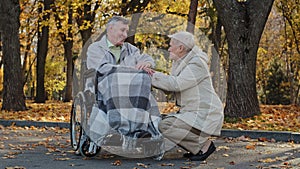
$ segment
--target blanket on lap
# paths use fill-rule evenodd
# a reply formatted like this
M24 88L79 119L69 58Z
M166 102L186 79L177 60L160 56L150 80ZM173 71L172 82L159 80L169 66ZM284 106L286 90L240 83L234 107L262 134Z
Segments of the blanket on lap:
M90 117L89 124L90 128L89 135L92 140L99 146L101 146L105 137L111 130L116 131L123 136L123 148L131 149L137 138L144 133L150 133L152 139L159 139L161 136L158 129L158 124L161 119L157 104L151 93L151 78L146 72L134 69L129 67L104 65L106 66L98 70L97 81L98 85L97 86L97 107L94 106Z

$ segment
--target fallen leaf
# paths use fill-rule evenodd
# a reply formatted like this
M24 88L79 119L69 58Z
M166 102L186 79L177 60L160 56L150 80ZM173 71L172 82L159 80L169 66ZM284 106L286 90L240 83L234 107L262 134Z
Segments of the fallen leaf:
M137 165L145 168L148 168L148 166L142 163L137 163Z
M70 158L55 158L55 161L65 161L70 160Z
M257 160L259 161L257 162L269 163L277 161L276 159L268 158L264 159Z
M161 166L176 166L172 163L162 163Z
M256 147L252 144L248 144L247 146L246 144L246 149L249 149L254 150L255 148Z
M117 160L111 164L115 166L120 166L121 165L121 161L120 160Z
M180 169L191 169L193 167L189 166L182 166L184 167L180 167Z
M258 141L265 142L269 141L268 140L268 139L264 137L260 137L259 136Z
M235 163L236 162L232 161L228 163L231 165L235 165Z
M25 167L21 166L16 166L12 167L5 167L5 169L27 169Z
M223 157L229 157L229 155L227 154L223 154Z

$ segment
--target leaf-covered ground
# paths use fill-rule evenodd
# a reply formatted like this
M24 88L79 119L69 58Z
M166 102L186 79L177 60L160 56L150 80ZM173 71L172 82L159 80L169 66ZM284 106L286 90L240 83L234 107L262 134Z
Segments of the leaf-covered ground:
M261 115L250 118L244 119L226 119L223 125L223 128L231 129L252 130L258 130L281 131L289 131L300 132L300 107L293 105L261 105ZM48 101L44 104L39 104L28 101L26 106L30 109L26 111L20 111L16 112L10 111L1 111L0 115L0 119L11 120L45 121L58 122L69 122L70 116L71 106L70 102L66 103L55 101ZM163 113L167 113L171 111L175 111L177 109L171 104L166 104L164 108L160 111Z

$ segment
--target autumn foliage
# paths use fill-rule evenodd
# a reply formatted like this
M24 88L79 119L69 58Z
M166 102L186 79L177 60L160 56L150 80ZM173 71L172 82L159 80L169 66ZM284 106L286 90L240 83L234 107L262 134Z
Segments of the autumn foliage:
M284 131L288 131L299 132L300 126L300 107L295 105L260 105L261 114L257 116L251 118L241 119L231 119L225 118L223 128L229 129L252 130ZM0 119L7 120L25 120L29 121L58 122L69 122L70 118L71 106L72 106L71 102L48 101L44 104L38 104L31 101L27 101L27 103L29 110L16 112L14 111L1 111L0 115ZM160 110L162 114L166 114L180 110L172 103L159 103Z

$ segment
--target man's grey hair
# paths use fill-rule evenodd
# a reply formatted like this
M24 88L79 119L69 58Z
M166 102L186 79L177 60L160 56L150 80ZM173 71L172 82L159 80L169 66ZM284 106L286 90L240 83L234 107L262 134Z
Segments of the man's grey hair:
M123 17L119 16L114 16L107 22L106 27L106 29L111 25L115 24L117 22L121 22L126 25L128 25L130 21L127 19Z
M183 46L186 53L190 52L191 50L192 49L188 47L183 43L178 40L173 38L173 41L176 46L182 45Z

